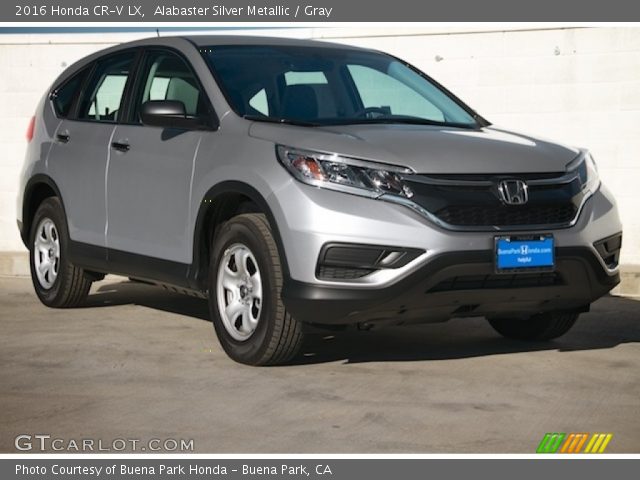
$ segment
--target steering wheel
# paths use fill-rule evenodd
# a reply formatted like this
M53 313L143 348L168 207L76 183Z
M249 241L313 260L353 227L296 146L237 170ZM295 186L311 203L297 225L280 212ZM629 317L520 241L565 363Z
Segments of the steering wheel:
M383 116L391 114L388 107L382 107L373 106L367 107L361 109L354 113L354 117L366 117L372 113L378 113Z

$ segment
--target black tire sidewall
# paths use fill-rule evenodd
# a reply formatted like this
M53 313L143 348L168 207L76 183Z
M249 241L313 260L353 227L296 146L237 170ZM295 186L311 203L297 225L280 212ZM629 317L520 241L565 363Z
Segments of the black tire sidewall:
M69 266L68 259L68 244L69 237L67 231L67 226L62 207L60 202L55 196L44 200L37 210L31 223L31 230L29 236L29 256L31 276L35 291L40 300L47 306L57 306L61 297L61 291L63 280L68 273ZM58 234L60 247L60 257L58 274L51 288L47 289L41 286L36 275L34 259L35 251L34 243L38 225L44 218L48 218L54 222Z
M258 364L264 356L273 335L278 311L279 293L272 259L263 234L251 221L241 217L237 217L224 225L216 237L213 248L209 273L209 306L211 318L219 340L224 350L233 359L244 364ZM250 249L254 256L260 270L263 296L262 301L262 309L257 328L247 340L241 341L236 340L227 332L219 312L217 302L217 280L219 264L226 249L236 243L241 243Z
M496 331L507 338L524 341L544 341L551 340L563 335L569 331L578 319L578 314L561 312L546 312L548 313L536 314L524 319L507 319L503 318L489 319L489 322Z

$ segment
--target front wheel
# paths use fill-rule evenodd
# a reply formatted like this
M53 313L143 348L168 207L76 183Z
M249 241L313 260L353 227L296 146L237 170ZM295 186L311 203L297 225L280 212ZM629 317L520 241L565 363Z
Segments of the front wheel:
M540 341L549 340L560 337L569 331L573 326L579 317L579 313L553 312L537 314L524 319L498 318L489 318L488 320L492 327L504 337L518 340L535 341Z
M209 273L209 300L210 312L218 338L225 352L233 359L241 363L253 365L272 365L285 363L293 358L299 350L303 336L300 325L285 309L281 299L283 277L280 257L268 222L264 214L243 214L235 217L224 224L216 237L212 251Z

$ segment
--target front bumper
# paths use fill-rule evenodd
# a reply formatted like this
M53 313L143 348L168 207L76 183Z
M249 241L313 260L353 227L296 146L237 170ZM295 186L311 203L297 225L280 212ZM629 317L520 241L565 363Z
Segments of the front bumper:
M454 317L477 316L514 316L549 311L587 311L590 303L604 295L619 283L619 273L609 273L592 249L584 247L559 247L556 253L556 268L553 274L494 274L493 254L492 250L443 253L434 258L424 266L395 284L381 289L372 289L334 287L287 280L283 288L282 297L288 311L298 320L306 323L327 325L334 324L372 324L381 322L398 324L420 322L439 322Z
M556 270L558 277L548 284L549 279L544 277L538 280L525 274L513 285L505 287L491 277L494 273L493 252L495 234L510 235L510 231L462 232L444 230L404 206L314 188L293 181L277 193L278 202L273 209L281 236L288 269L282 295L286 306L295 318L303 322L323 324L342 324L381 321L409 322L414 321L441 321L455 316L486 315L511 315L556 310L580 310L611 290L619 281L617 265L608 264L596 247L599 242L622 231L615 200L604 185L587 201L577 222L569 228L530 232L554 234L556 249ZM419 250L423 253L401 268L390 268L353 280L328 280L318 277L318 259L324 246L333 242L391 246ZM454 277L476 277L474 281L481 283L480 287L447 289L438 286ZM534 285L521 285L521 279L538 283ZM522 235L528 233L520 230L512 233Z
M289 276L294 281L322 286L377 290L389 287L425 267L441 254L460 252L493 250L495 235L538 233L552 233L557 247L585 247L596 253L594 243L622 231L614 198L604 185L587 201L577 222L572 227L547 231L504 231L463 232L447 230L437 226L424 217L404 206L316 188L305 185L292 179L281 189L267 199L275 218L279 231ZM356 280L340 282L318 278L317 271L318 259L324 247L331 243L342 243L378 245L419 250L425 252L401 268L385 269ZM615 269L610 269L609 274L616 273Z

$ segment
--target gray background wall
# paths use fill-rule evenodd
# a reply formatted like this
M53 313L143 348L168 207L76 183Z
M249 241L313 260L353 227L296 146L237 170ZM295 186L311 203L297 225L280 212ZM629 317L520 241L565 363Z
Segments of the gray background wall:
M589 148L597 161L602 177L617 196L625 229L622 263L629 265L640 265L640 161L640 28L510 27L484 28L460 26L439 28L425 27L362 27L270 29L251 30L251 34L272 35L324 39L380 49L404 58L437 79L495 124L556 140L565 143ZM15 199L18 175L23 156L26 126L40 97L53 80L67 65L89 53L123 41L150 36L149 32L129 33L78 33L0 34L0 140L3 152L0 158L0 252L24 251L15 224ZM224 33L247 33L246 29L236 29Z

